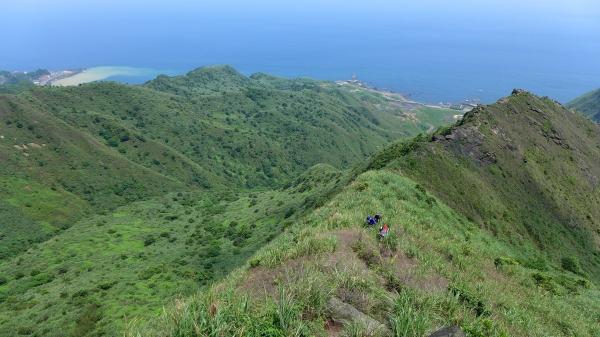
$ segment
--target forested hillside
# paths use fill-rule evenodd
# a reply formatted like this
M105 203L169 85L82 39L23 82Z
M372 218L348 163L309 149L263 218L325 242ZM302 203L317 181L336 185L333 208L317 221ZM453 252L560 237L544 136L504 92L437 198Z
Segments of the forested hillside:
M25 249L33 242L40 242L69 226L84 214L109 211L120 205L184 188L208 189L218 187L253 188L281 186L315 164L326 163L341 169L357 163L391 140L420 132L429 126L417 118L406 120L398 117L402 109L378 109L364 97L339 88L335 84L304 80L313 85L281 89L268 89L250 86L260 82L281 83L295 81L259 75L269 80L255 80L244 77L229 67L207 67L196 70L213 79L207 82L204 77L191 81L197 87L213 88L212 83L246 84L212 95L189 98L158 92L151 89L110 82L94 83L72 87L46 87L34 88L18 95L0 95L0 115L2 119L0 149L3 164L0 173L4 179L2 205L8 217L15 219L3 229L5 243L1 255L8 256ZM440 116L449 112L423 110L424 118L442 123ZM382 96L368 93L369 100L386 103Z
M177 78L160 77L140 87L111 82L92 83L71 87L34 87L15 95L0 95L0 175L2 182L0 189L0 334L52 336L120 335L125 325L124 317L153 317L162 305L178 294L189 294L223 277L300 218L325 202L348 180L343 171L359 163L391 141L423 132L451 120L456 112L413 104L402 106L400 97L387 97L375 91L307 79L290 80L257 73L247 79L228 66L204 67Z

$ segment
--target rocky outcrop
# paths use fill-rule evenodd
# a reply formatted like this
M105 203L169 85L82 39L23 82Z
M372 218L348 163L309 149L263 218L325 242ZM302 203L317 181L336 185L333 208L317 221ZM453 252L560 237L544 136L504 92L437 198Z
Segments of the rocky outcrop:
M390 333L389 332L388 328L383 324L361 312L351 305L343 302L335 297L331 297L327 303L327 308L332 318L336 321L341 320L349 323L356 322L364 326L366 330L372 333L377 331L386 334Z
M466 337L466 335L459 327L455 326L449 326L441 329L437 331L428 337Z

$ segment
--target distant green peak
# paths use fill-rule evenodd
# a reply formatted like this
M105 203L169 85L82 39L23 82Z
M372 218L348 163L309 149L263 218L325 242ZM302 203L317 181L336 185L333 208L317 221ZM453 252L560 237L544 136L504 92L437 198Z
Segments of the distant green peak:
M188 76L192 75L205 74L224 74L237 76L247 78L245 76L229 65L215 65L211 66L204 66L191 71L187 73Z
M265 79L277 79L282 77L280 77L271 75L260 72L256 73L255 73L250 76L250 79L256 80Z

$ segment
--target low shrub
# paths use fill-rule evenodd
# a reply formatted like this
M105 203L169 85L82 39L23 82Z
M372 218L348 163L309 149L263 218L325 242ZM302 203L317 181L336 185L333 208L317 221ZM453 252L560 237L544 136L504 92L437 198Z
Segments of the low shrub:
M454 284L450 284L448 287L448 291L453 295L458 297L459 302L463 303L466 307L475 311L478 316L492 314L486 307L485 303L481 300L474 294L466 289Z
M40 274L35 275L28 284L29 287L34 287L48 283L52 281L53 277L50 275L44 273L40 273Z
M356 190L360 192L366 190L370 185L368 183L364 182L362 183L361 183L356 186Z
M17 334L20 335L30 335L34 333L34 329L31 327L29 327L21 326L17 328Z
M519 265L519 262L511 258L507 257L499 257L494 260L494 263L497 268L498 267L508 265Z
M559 295L558 286L554 279L551 275L544 273L539 272L535 272L531 274L531 275L535 282L538 286L555 295Z
M576 257L571 255L572 256L567 256L562 258L561 260L561 264L562 268L573 273L577 275L584 276L585 276L585 272L582 269L577 258Z
M113 287L116 282L104 282L100 284L99 283L98 288L99 288L103 290L107 290Z
M88 290L79 290L75 292L74 292L71 297L73 299L84 298L88 296L89 294Z
M162 272L164 268L164 264L159 264L157 265L148 267L139 273L139 278L143 280L147 280L153 276Z
M541 271L547 271L549 268L547 263L545 259L541 257L535 257L537 258L524 260L518 261L525 267L531 269L535 269Z
M152 244L156 241L155 237L153 235L149 235L145 238L144 242L144 246L148 246Z

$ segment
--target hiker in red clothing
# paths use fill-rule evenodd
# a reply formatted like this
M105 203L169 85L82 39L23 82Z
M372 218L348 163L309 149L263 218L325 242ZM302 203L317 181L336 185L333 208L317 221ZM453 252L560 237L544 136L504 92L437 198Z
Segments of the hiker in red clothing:
M386 224L384 224L380 229L378 236L380 241L381 241L387 236L389 229L388 225Z

